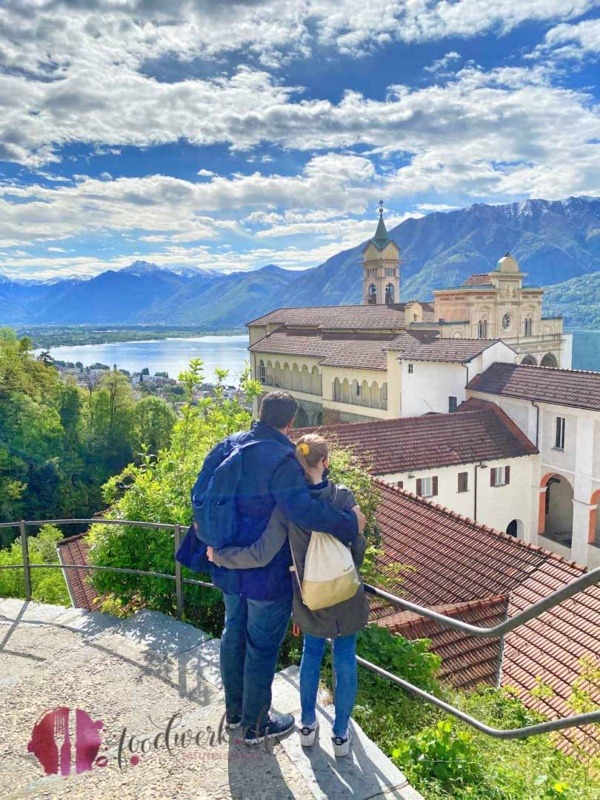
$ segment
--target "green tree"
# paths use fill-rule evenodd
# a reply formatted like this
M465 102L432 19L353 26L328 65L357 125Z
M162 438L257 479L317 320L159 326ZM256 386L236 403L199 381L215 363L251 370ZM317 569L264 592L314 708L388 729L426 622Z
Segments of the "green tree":
M156 456L159 452L168 446L177 417L169 404L160 398L148 396L138 401L135 408L134 427L134 445L136 453L141 453L144 448L152 455Z

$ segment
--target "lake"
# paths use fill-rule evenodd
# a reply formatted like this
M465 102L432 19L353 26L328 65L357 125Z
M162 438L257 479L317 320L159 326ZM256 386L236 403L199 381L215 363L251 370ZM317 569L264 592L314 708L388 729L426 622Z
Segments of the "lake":
M152 375L158 372L167 372L169 377L176 378L180 372L187 369L191 358L200 358L204 363L204 373L206 381L213 382L215 367L228 369L230 377L235 384L245 362L249 357L247 335L237 335L225 336L213 335L193 338L127 342L72 346L62 346L51 348L49 352L54 359L71 362L80 361L86 367L98 362L132 372L138 372L147 367Z
M573 344L572 365L573 369L600 371L600 331L573 331Z
M187 367L191 358L201 358L205 363L205 378L212 382L215 367L227 368L232 379L236 379L249 355L247 350L248 337L244 335L220 336L214 335L193 338L179 339L175 338L156 341L123 342L97 345L63 346L49 349L52 357L60 360L74 362L81 361L85 367L97 362L135 372L147 367L151 374L165 371L174 378ZM573 368L600 371L600 331L573 331Z

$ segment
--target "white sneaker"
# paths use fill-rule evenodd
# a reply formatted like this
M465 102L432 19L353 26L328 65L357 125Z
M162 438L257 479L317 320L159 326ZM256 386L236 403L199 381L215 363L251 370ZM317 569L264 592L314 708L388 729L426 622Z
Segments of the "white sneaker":
M336 757L344 757L348 755L352 738L352 730L347 728L346 737L334 736L332 738L334 753Z
M301 745L304 747L309 747L313 745L315 740L319 725L317 720L315 723L311 726L302 726L300 729L300 735Z

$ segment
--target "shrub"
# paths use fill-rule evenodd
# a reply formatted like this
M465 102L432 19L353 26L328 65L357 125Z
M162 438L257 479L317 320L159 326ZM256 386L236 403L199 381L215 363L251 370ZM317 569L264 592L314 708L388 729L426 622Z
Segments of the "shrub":
M463 786L481 781L482 775L477 747L473 744L473 736L465 731L456 730L455 722L448 720L442 720L432 727L425 728L420 732L399 743L392 755L399 765L405 769L410 779L421 782L435 781L445 790L452 791L458 786Z
M35 601L60 605L71 605L63 574L62 569L33 569L31 573L32 596ZM56 548L57 542L63 538L62 532L53 525L43 525L37 535L28 537L30 564L60 564ZM0 596L25 598L25 582L23 569L11 570L0 570ZM0 565L22 565L23 561L22 554L21 541L17 538L8 549L0 550Z

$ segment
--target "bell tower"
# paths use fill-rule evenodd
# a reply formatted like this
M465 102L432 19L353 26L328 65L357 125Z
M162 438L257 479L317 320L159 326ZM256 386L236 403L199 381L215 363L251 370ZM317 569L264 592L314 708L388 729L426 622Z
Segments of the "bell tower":
M394 241L389 238L383 218L383 200L379 202L379 220L375 235L366 245L363 250L363 304L374 305L394 304L399 302L400 288L400 250Z

